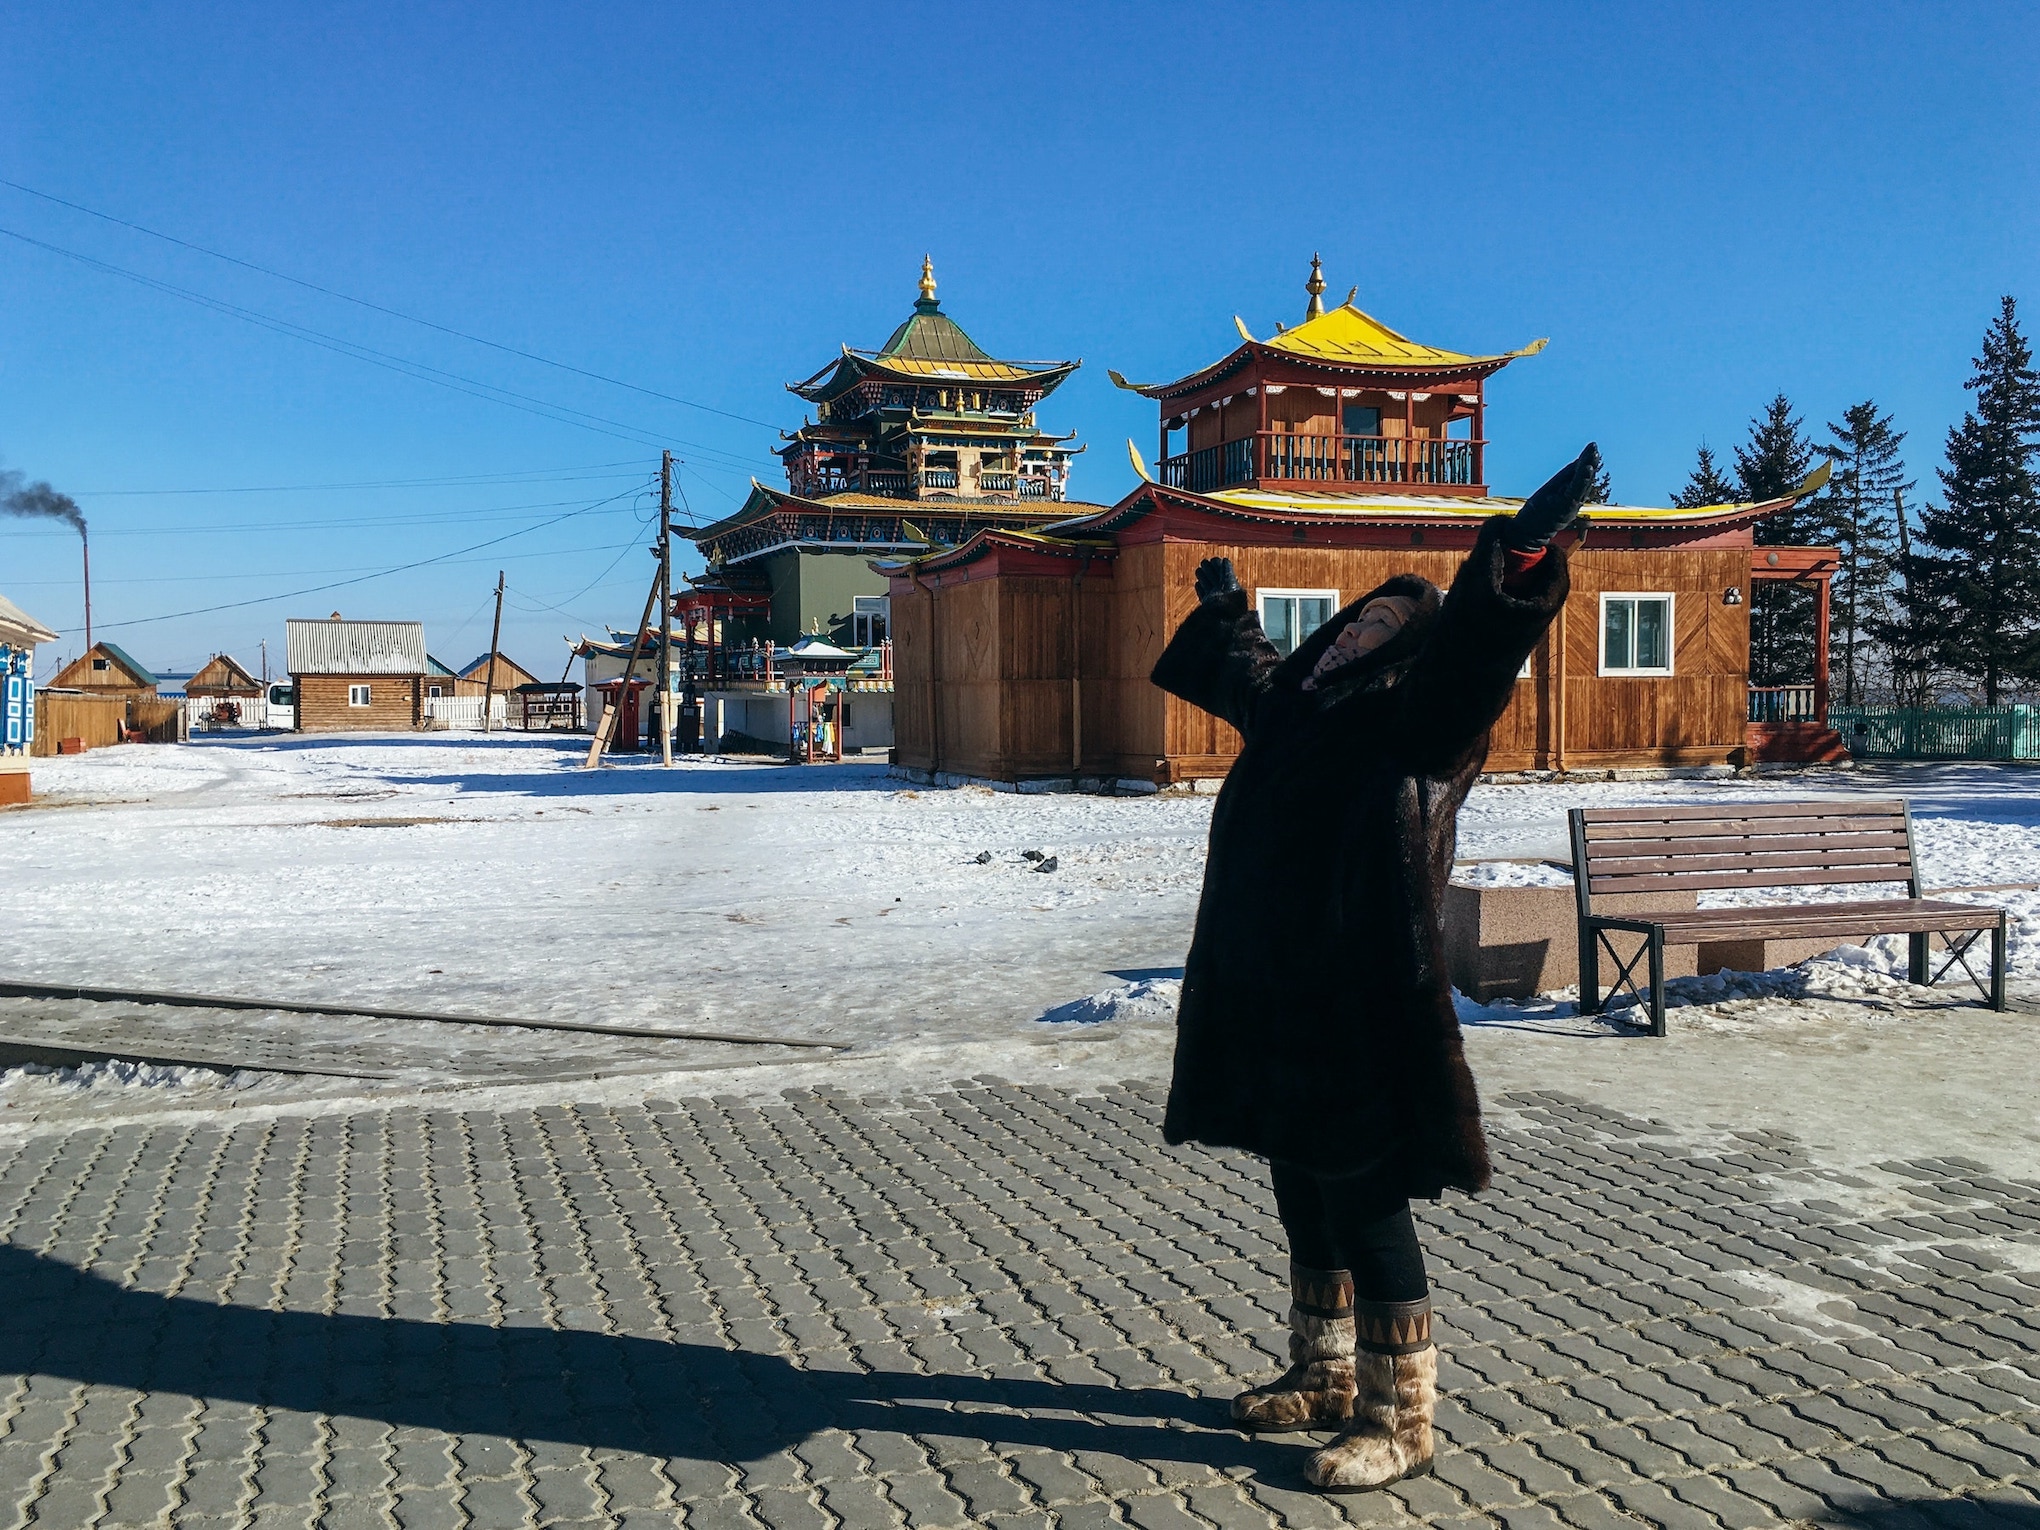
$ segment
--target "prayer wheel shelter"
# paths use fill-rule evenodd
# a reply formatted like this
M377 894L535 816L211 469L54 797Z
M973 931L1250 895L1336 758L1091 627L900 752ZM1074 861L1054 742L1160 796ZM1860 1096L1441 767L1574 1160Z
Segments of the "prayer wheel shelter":
M1272 643L1285 653L1340 609L1396 573L1413 572L1446 587L1487 517L1514 512L1522 501L1487 493L1484 378L1541 345L1478 357L1416 345L1347 304L1326 313L1314 262L1306 321L1177 383L1139 388L1163 403L1163 468L1115 506L1035 530L984 528L959 545L874 564L889 577L895 672L895 763L912 771L1006 780L1103 778L1165 785L1223 777L1240 745L1231 727L1151 685L1151 667L1194 601L1193 572L1205 557L1230 557ZM1780 704L1749 689L1749 591L1753 578L1809 578L1824 591L1832 550L1755 548L1754 525L1820 487L1819 471L1793 494L1766 502L1683 508L1590 505L1581 529L1562 538L1571 558L1572 596L1520 677L1516 698L1495 727L1488 766L1500 771L1739 766L1763 758L1832 758L1840 752L1820 694ZM1309 413L1270 400L1307 392ZM1187 426L1187 450L1166 454Z

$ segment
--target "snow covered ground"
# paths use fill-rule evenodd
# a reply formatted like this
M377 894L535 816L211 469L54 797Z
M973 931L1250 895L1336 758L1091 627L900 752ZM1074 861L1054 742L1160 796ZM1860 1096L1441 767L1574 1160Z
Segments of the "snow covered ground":
M91 986L157 988L850 1041L857 1065L944 1048L1069 1048L1106 1029L1138 1030L1163 1048L1197 895L1211 798L1173 795L1114 798L904 787L876 764L809 767L690 759L669 772L638 758L583 772L584 739L412 735L352 739L279 737L112 749L36 763L37 804L0 814L0 884L10 888L6 973ZM1481 786L1462 816L1462 876L1490 880L1564 880L1565 831L1568 806L1900 793L1913 799L1928 880L1936 887L2040 881L2040 772L2011 766L1942 765L1722 780ZM1893 953L1879 949L1716 994L1724 1001L1893 988ZM21 1091L197 1088L190 1074L114 1068L0 1079L0 1107ZM1601 1026L1549 1004L1467 1008L1467 1023L1578 1030ZM2040 899L2013 892L2020 975L2040 975ZM411 1047L535 1046L531 1032L458 1030ZM277 1016L270 1023L346 1038L350 1022ZM244 1078L231 1087L259 1095L285 1086ZM1053 872L1036 871L1028 849L1056 857ZM1707 1002L1714 978L1679 997Z

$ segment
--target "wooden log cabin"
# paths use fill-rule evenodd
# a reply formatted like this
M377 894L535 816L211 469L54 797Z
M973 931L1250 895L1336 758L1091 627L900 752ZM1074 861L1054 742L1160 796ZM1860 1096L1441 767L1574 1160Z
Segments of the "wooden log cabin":
M1240 325L1242 344L1220 361L1172 384L1125 385L1160 403L1162 460L1119 505L1036 530L984 528L955 546L873 564L889 576L896 685L894 763L913 771L1004 780L1109 778L1165 785L1223 777L1240 745L1231 727L1155 688L1147 678L1167 639L1194 603L1192 573L1204 557L1231 557L1273 643L1285 652L1345 605L1400 571L1447 585L1485 519L1522 503L1487 492L1485 380L1543 345L1478 356L1413 343L1347 302L1328 312L1314 259L1305 322L1261 342ZM1841 744L1826 726L1824 685L1804 697L1753 697L1748 683L1750 584L1754 578L1806 579L1824 597L1832 550L1753 547L1753 526L1818 487L1817 478L1777 500L1687 509L1594 505L1570 544L1573 584L1567 610L1531 659L1493 736L1489 769L1504 771L1739 766L1761 759L1836 758Z
M424 679L429 668L421 622L343 620L337 612L327 620L289 619L286 623L286 665L295 695L295 727L298 732L383 731L417 730L423 724Z

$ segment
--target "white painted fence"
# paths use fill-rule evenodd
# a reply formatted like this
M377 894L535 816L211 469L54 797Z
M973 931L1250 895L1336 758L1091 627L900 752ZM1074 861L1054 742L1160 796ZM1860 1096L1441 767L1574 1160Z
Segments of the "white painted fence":
M187 737L215 733L251 732L270 727L289 727L290 708L278 708L275 720L270 719L271 710L265 698L234 698L229 705L221 697L184 697L183 701L185 730Z
M481 731L483 698L477 696L459 697L427 697L424 702L425 717L429 720L442 721L450 729L460 731ZM490 727L495 730L506 728L508 721L507 695L499 692L490 697Z

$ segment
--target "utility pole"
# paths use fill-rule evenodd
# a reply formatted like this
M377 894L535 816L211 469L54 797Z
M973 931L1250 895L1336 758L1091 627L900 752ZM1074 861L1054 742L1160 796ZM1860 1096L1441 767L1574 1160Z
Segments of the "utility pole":
M491 713L500 637L500 627L504 594L504 574L499 569L499 578L495 594L495 611L488 668L486 672L482 730L486 735L490 730Z
M266 689L269 682L269 668L267 663L266 644L266 638L260 640L262 682Z
M627 700L653 608L659 597L660 581L655 573L618 693L619 704ZM616 726L617 708L605 705L583 768L596 768Z
M669 449L662 453L659 557L660 561L660 632L658 677L659 711L663 767L670 768L673 762L672 672L670 639L671 617L671 512L672 455Z

